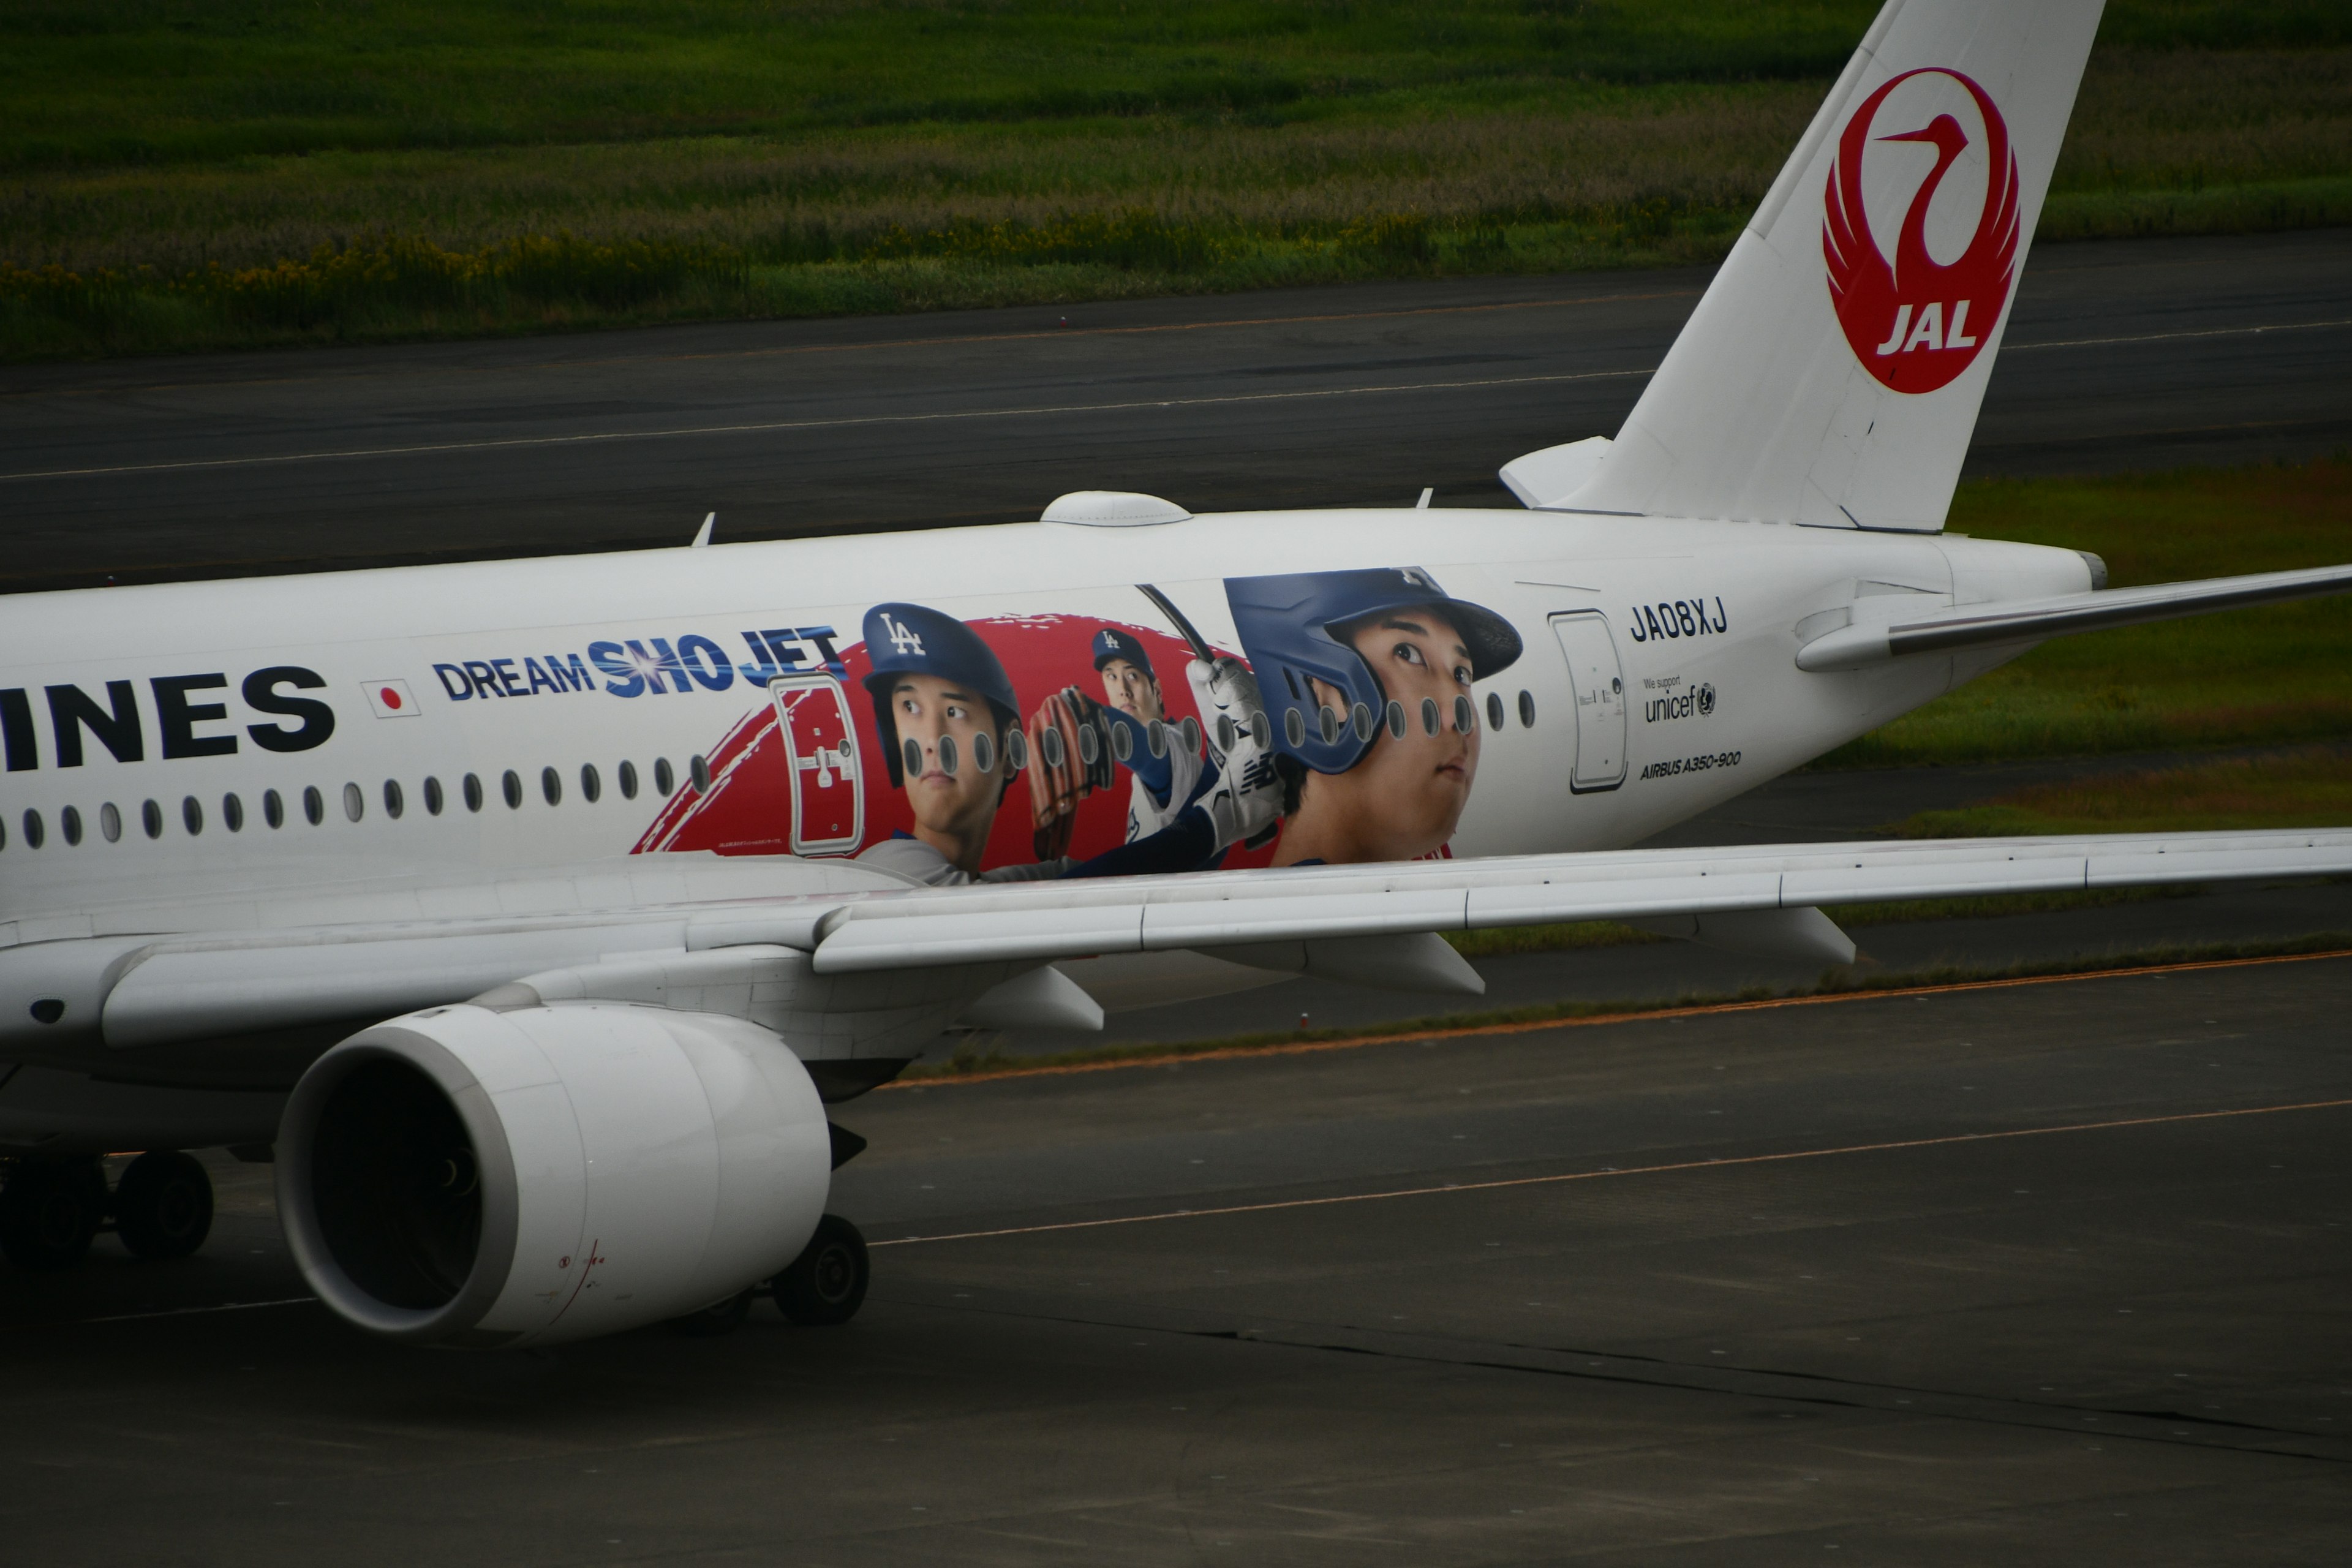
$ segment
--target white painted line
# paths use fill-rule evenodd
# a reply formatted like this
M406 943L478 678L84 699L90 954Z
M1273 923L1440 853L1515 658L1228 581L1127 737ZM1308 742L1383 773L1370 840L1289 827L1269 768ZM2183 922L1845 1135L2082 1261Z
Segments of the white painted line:
M716 436L845 428L1321 399L1438 390L1461 390L1649 376L1656 367L1638 369L1338 388L1305 391L1152 399L1121 402L761 422L677 428L464 441L261 456L185 460L0 474L0 481L228 468L482 450L562 447Z
M2328 321L2247 327L2222 328L2148 334L2004 344L2011 353L2043 349L2116 345L2230 337L2256 336L2271 333L2315 331L2352 326L2352 318Z

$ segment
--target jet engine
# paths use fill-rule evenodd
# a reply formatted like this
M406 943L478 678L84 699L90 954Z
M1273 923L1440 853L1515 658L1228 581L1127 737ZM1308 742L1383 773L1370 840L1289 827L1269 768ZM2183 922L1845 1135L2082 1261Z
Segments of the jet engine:
M825 1113L806 1070L775 1035L740 1019L628 1005L569 1004L498 1011L470 1005L428 1008L370 1027L334 1047L310 1068L291 1095L279 1132L276 1184L282 1223L304 1275L328 1306L360 1328L406 1341L490 1347L545 1344L601 1335L699 1311L783 1270L816 1233L829 1186L833 1154Z

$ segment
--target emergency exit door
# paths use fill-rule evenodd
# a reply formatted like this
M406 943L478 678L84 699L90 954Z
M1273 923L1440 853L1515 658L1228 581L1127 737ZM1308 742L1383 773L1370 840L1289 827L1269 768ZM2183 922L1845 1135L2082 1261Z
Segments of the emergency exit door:
M1621 666L1608 623L1601 614L1590 612L1555 616L1550 622L1567 664L1575 712L1576 750L1570 788L1577 793L1613 789L1622 783L1626 773L1627 710Z
M770 685L790 781L789 844L793 855L818 856L855 853L863 837L863 777L854 753L855 730L844 689L836 678L823 670L776 677Z

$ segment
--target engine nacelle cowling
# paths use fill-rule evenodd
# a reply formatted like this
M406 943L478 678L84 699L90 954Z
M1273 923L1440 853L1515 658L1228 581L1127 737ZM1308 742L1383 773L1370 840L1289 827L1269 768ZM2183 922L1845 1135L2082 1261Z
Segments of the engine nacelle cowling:
M773 1034L739 1019L635 1005L575 1004L495 1011L469 1005L426 1009L374 1026L337 1045L310 1068L289 1100L277 1149L280 1218L304 1275L328 1306L356 1325L390 1337L429 1342L513 1347L586 1338L688 1314L782 1269L814 1233L830 1185L831 1143L824 1110L804 1068Z

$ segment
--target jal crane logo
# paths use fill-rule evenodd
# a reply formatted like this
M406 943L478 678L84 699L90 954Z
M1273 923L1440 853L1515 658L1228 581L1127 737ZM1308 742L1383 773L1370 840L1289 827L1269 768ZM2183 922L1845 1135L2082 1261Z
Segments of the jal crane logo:
M1824 195L1823 249L1833 308L1854 354L1876 381L1906 395L1931 392L1948 384L1974 363L2007 300L2014 278L2020 230L2020 179L2005 121L1989 95L1972 79L1941 68L1922 68L1897 75L1871 94L1850 119L1840 139ZM1881 105L1904 83L1921 78L1942 78L1966 90L1981 123L1985 189L1982 205L1964 251L1948 264L1936 261L1927 243L1930 210L1939 189L1971 142L1969 132L1951 112L1938 112L1919 128L1871 137ZM1872 142L1924 143L1936 149L1936 163L1908 201L1890 261L1873 233L1864 195L1864 159Z

